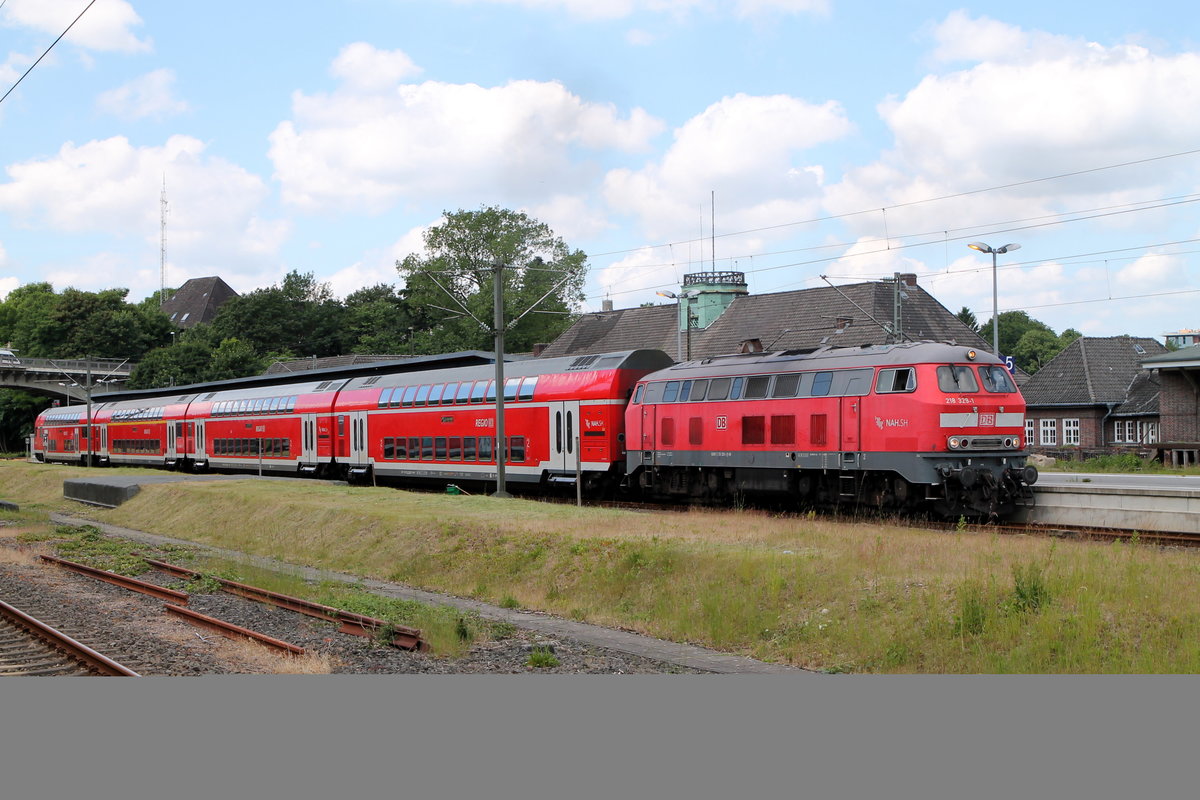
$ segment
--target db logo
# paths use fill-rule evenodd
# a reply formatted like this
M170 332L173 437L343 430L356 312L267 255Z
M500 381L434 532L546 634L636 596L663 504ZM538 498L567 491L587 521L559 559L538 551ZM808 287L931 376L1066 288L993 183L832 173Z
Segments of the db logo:
M719 430L727 430L727 416L717 416L715 421L716 429Z
M996 418L995 414L980 414L979 421L980 426L995 426L996 422Z

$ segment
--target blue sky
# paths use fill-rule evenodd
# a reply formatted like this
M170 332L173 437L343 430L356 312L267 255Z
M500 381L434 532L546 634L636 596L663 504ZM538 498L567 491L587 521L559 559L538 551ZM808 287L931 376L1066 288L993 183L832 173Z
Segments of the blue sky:
M1200 102L1200 27L1193 7L1179 3L872 3L855 0L350 0L334 4L99 0L0 106L0 295L33 280L91 290L124 285L134 301L159 288L161 193L166 180L167 285L217 273L240 293L276 283L291 269L313 273L341 296L370 284L399 281L393 262L421 249L421 232L447 211L493 205L525 210L589 256L588 309L666 301L654 292L677 287L684 274L712 269L744 271L754 294L889 277L908 271L952 312L969 306L982 321L992 316L991 259L965 247L972 240L1023 247L999 258L999 308L1025 310L1057 331L1154 336L1200 324ZM9 88L87 4L87 0L6 0L0 8L0 93Z

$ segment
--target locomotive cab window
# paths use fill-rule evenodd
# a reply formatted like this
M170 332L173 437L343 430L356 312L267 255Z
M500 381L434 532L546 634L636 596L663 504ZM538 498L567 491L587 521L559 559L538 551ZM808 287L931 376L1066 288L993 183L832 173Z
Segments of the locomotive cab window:
M635 394L633 398L632 403L636 405L641 403L643 394L646 386L645 384L638 384Z
M876 385L876 393L889 393L912 392L916 389L915 369L909 367L903 368L885 369L880 370Z
M975 372L968 366L945 365L937 367L938 386L941 391L947 393L971 393L978 392L979 388L975 378Z
M1011 393L1016 391L1007 369L999 365L980 365L979 372L983 386L986 391L994 393Z

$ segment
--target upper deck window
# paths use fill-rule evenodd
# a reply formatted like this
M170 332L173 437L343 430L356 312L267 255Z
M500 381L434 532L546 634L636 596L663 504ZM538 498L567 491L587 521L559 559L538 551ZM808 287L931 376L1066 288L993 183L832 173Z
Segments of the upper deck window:
M969 366L955 365L945 365L937 367L938 386L941 391L947 393L971 393L978 392L979 388L975 378L975 373Z
M524 378L520 386L518 397L519 400L532 400L534 396L534 392L538 381L538 376Z

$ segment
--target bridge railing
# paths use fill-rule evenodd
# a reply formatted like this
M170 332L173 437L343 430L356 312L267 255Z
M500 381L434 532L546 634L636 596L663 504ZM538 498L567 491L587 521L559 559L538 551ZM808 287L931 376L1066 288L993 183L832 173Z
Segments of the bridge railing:
M92 360L60 359L22 358L19 368L23 367L27 370L82 373L89 370L100 375L110 374L128 376L136 365L131 363L115 359L96 359Z

